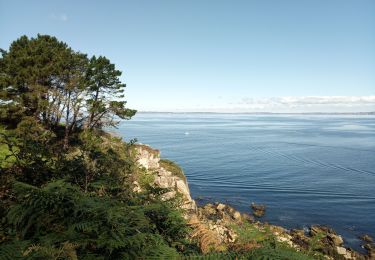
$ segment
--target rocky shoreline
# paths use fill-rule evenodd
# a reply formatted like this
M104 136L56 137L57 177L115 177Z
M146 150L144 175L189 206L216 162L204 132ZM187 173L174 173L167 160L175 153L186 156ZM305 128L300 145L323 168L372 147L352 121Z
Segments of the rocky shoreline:
M153 185L162 188L166 188L171 190L163 195L163 199L167 200L176 196L180 196L181 200L181 208L185 210L185 217L194 232L190 236L197 239L203 252L208 252L213 249L217 252L224 251L230 249L237 251L240 250L249 250L260 246L255 241L271 237L275 240L297 251L303 251L310 252L314 255L322 255L327 259L375 259L375 245L373 239L366 234L362 238L367 254L361 254L348 247L345 247L343 238L332 229L328 227L316 225L311 226L308 230L293 229L289 230L279 226L258 221L257 218L265 214L266 206L253 203L249 206L253 211L253 215L239 212L229 205L217 202L213 204L209 203L203 206L198 207L196 202L192 199L186 178L179 173L175 172L174 168L165 167L160 158L160 152L146 145L138 144L135 147L135 156L140 168L144 170L143 174L151 176ZM142 187L139 180L133 182L135 191L141 191ZM243 241L249 234L253 235L252 240Z

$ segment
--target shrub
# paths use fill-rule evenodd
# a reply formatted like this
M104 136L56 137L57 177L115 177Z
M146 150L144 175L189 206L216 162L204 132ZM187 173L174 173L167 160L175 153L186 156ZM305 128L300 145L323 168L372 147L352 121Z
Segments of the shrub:
M14 183L14 189L18 203L11 206L6 219L6 223L13 231L8 233L7 239L0 247L0 253L9 251L9 247L15 246L17 236L24 246L14 251L14 257L21 252L25 254L55 253L61 250L69 251L71 255L75 252L79 257L91 256L96 257L102 256L106 258L133 258L154 255L161 256L165 254L169 256L178 255L175 247L183 244L187 231L184 220L178 212L163 204L151 204L145 207L139 206L130 206L116 199L108 197L101 197L82 192L80 188L62 180L51 182L41 188L19 182Z

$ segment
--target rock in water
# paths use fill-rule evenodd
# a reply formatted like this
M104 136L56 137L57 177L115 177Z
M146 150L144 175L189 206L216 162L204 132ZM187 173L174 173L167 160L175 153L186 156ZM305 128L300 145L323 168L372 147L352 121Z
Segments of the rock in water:
M361 236L360 235L360 239L366 242L370 242L369 243L373 242L373 238L366 234Z
M340 235L332 234L327 234L327 236L332 242L335 246L339 246L343 244L344 241L343 240L341 236Z
M261 204L256 204L253 202L252 204L251 202L251 207L253 211L253 215L256 217L262 217L265 213L265 209L266 209L265 205Z
M325 226L317 225L312 225L310 228L310 234L311 236L315 236L315 235L320 233L329 234L336 234L334 230L331 228Z

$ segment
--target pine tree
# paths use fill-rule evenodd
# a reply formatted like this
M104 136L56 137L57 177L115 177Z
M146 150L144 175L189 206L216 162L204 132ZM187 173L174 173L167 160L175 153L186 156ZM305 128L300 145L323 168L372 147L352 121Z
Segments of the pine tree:
M101 128L104 126L115 126L117 123L112 116L116 116L122 119L130 119L135 113L135 111L125 107L127 101L120 101L118 100L124 98L124 89L126 85L121 83L119 78L122 74L121 71L115 69L115 65L111 63L106 57L100 56L99 57L93 56L90 60L87 76L89 87L89 99L87 100L89 116L87 124L87 128Z

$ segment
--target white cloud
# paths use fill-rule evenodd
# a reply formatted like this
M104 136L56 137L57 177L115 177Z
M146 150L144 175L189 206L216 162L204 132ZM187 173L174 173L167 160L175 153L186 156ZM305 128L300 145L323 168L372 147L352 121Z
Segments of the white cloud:
M178 112L225 112L223 113L260 112L287 113L302 113L306 112L310 113L319 112L317 113L332 112L344 113L357 112L375 112L375 96L289 96L277 97L257 98L247 97L228 100L228 97L222 96L223 97L216 100L197 100L191 103L178 100L174 103L170 102L166 102L161 104L148 104L148 108L143 104L138 107L134 106L137 109L141 111L155 111Z
M238 102L230 104L232 109L247 111L258 111L262 110L266 112L341 112L345 112L352 111L350 112L365 111L375 111L375 96L286 96L284 97L278 97L257 99L253 98L244 98Z
M370 104L374 105L375 103L375 96L307 96L303 97L283 97L279 100L281 104L291 105L289 104L296 105L319 105L323 104L328 105L361 105Z
M56 13L51 13L49 16L50 19L58 21L64 22L68 21L68 16L64 13L54 14Z
M309 105L307 106L322 105L342 105L346 106L361 105L375 105L375 96L298 96L287 96L285 97L279 97L259 99L248 98L244 98L237 104L248 105L257 105L261 104L266 106L273 105L289 106L293 107L304 106Z

